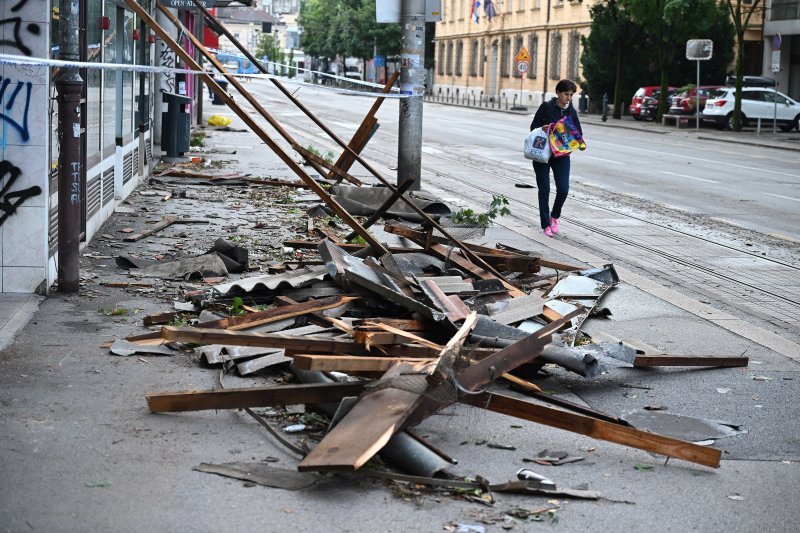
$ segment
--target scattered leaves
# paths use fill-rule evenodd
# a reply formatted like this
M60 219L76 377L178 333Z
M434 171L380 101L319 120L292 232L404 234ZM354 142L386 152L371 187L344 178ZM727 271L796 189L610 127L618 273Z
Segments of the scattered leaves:
M654 467L650 465L636 464L635 463L634 468L638 471L654 471Z

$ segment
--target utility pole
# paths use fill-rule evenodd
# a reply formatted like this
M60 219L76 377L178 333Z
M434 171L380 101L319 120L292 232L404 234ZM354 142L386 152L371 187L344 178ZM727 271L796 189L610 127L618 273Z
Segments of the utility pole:
M397 180L398 187L408 179L414 179L411 190L421 190L421 150L424 83L425 35L425 18L426 0L401 0L401 23L402 31L400 85L400 92L410 97L400 99L399 111L398 175Z
M61 292L78 292L80 279L79 246L82 207L81 128L80 110L83 82L77 67L66 67L61 69L55 80L58 96L58 135L60 147L58 167L58 287ZM79 62L79 0L59 0L60 60Z

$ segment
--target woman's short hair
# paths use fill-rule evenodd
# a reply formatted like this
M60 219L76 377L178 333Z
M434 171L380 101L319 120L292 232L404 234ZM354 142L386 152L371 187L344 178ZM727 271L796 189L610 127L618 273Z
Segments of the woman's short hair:
M574 94L577 90L577 85L572 80L566 79L562 79L556 84L555 90L557 93L564 92L571 92Z

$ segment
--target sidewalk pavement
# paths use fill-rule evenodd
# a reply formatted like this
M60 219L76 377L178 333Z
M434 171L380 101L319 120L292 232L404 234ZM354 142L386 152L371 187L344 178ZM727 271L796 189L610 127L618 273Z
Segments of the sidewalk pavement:
M161 311L186 284L155 283L151 291L102 287L106 279L129 279L114 266L111 256L132 251L154 255L179 243L186 252L210 246L209 235L241 232L246 215L274 228L291 224L247 204L258 195L269 194L269 189L186 186L187 199L175 194L168 202L150 194L144 182L99 232L113 237L96 239L81 256L87 283L78 295L51 294L19 336L0 355L0 470L4 471L4 484L0 484L0 521L9 530L210 531L294 530L369 531L441 530L444 522L475 523L476 504L442 498L414 505L358 480L333 479L313 490L298 493L242 487L241 483L191 471L199 462L276 459L288 469L296 462L244 415L233 411L174 415L148 414L142 395L149 391L217 388L219 376L185 354L168 358L111 356L100 343L142 331L140 316ZM797 509L778 496L796 490L798 480L796 436L797 363L625 282L625 277L602 303L614 313L610 320L588 321L585 330L625 338L634 338L676 354L749 355L754 363L750 369L698 369L626 370L590 381L555 369L540 385L566 398L612 414L654 403L670 407L670 412L741 423L750 432L718 442L725 452L722 468L713 471L682 462L659 459L643 452L560 431L458 406L420 426L434 444L459 455L459 468L495 480L508 479L525 458L547 447L586 455L586 461L545 471L566 488L586 483L609 499L598 502L560 502L559 527L564 531L780 530L800 519ZM214 159L226 161L225 168L279 179L296 177L250 133L209 131L207 148L221 147ZM146 218L154 219L188 208L211 221L209 226L180 228L134 244L119 243L118 232L132 222L143 230ZM524 232L492 225L485 239L535 251L554 261L575 262L568 249L528 237ZM497 508L544 505L546 499L502 496ZM478 445L480 439L515 443L517 451L499 451ZM0 305L31 306L39 297L0 300ZM254 381L226 376L227 386L253 386ZM130 316L113 316L102 309L127 308ZM195 199L205 192L216 197L205 203ZM224 155L233 145L237 155Z

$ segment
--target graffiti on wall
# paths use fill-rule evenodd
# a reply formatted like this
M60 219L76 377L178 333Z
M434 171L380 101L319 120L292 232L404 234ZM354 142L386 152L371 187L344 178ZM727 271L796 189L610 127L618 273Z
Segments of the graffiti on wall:
M0 35L6 36L0 42L0 46L4 46L18 49L23 55L32 56L32 51L28 45L34 40L38 39L41 32L39 24L31 22L25 23L23 28L23 21L21 16L15 16L0 20ZM28 0L19 0L16 4L11 7L10 12L14 13L18 12L27 4Z
M13 83L11 79L0 76L0 145L5 145L10 141L5 138L5 133L9 127L18 132L22 142L26 143L30 138L30 133L28 125L28 119L30 110L32 86L32 82L17 81Z
M173 51L163 42L159 41L159 67L175 68L176 65ZM161 75L161 92L173 93L175 88L175 79L173 73L165 73Z
M0 191L0 228L8 218L16 212L17 208L30 198L37 196L42 193L42 189L38 186L32 186L26 189L11 191L12 187L21 174L21 170L10 162L5 160L0 163L0 183L5 183Z

